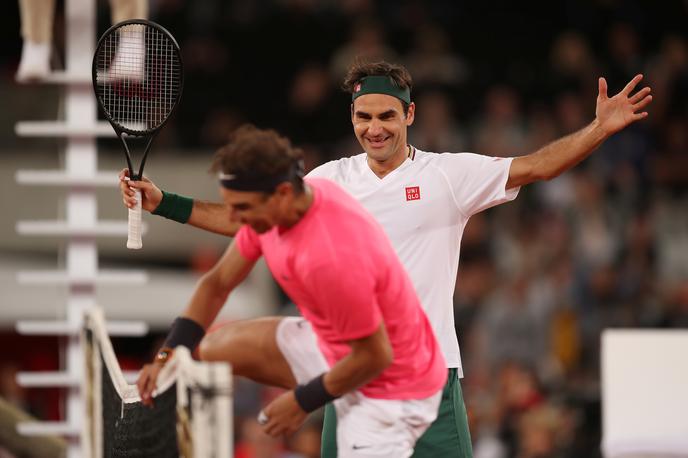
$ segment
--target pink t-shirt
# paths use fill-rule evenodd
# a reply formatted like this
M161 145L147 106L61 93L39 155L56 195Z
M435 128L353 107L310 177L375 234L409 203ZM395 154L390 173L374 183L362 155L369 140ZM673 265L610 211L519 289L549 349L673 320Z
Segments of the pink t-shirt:
M288 230L273 229L260 235L245 225L236 235L237 248L246 259L255 260L263 255L274 277L312 325L322 351L331 366L349 353L348 341L371 335L384 322L394 354L393 362L376 378L359 389L368 397L386 399L422 399L437 392L445 383L447 374L445 361L428 320L421 307L411 282L381 227L355 200L333 182L321 179L306 179L314 193L314 201L302 219Z

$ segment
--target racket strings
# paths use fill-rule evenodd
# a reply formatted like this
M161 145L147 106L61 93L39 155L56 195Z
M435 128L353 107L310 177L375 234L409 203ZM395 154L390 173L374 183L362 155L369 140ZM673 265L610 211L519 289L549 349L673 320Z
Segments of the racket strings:
M171 113L181 92L182 77L181 63L176 45L167 34L156 28L143 24L127 24L115 30L104 38L97 52L97 91L104 109L113 122L131 131L144 133L158 128Z

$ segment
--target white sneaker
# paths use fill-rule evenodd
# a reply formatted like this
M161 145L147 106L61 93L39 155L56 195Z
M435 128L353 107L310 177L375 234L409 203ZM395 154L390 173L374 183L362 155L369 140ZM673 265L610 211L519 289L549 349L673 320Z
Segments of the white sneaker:
M20 64L15 77L18 82L22 82L39 81L46 78L50 73L50 55L51 47L50 43L36 43L28 40L24 40L22 48L22 52Z

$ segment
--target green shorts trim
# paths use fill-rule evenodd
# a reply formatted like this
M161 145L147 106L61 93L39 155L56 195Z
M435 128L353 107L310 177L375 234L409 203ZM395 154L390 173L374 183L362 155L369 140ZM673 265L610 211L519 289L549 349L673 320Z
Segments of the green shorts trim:
M450 368L448 372L448 380L443 390L441 402L437 418L416 444L413 456L415 458L430 458L445 457L472 458L472 447L466 411L459 379L458 380L456 368ZM321 454L322 458L337 458L336 431L336 414L333 404L328 404L325 409L322 437Z

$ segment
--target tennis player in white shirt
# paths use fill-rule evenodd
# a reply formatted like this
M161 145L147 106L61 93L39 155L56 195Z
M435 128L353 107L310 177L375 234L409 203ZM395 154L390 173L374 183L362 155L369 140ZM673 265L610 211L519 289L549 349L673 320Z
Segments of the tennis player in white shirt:
M415 106L411 98L412 78L403 66L382 62L355 63L348 72L343 86L352 94L351 116L354 132L364 151L360 154L326 163L311 171L308 176L327 178L338 183L359 201L381 224L410 276L444 353L449 373L437 419L416 444L414 457L472 457L472 449L465 408L459 380L463 375L459 347L454 325L453 296L463 230L471 216L490 207L513 200L522 186L536 181L552 179L584 160L610 136L648 115L644 110L652 99L649 87L634 91L643 76L638 74L616 95L608 97L606 80L600 77L595 119L581 130L561 138L529 154L513 158L498 158L469 153L437 153L423 151L407 143L407 129L414 122ZM162 191L149 180L135 182L125 181L127 170L122 170L120 186L125 206L132 207L134 190L142 191L144 210L217 233L232 235L239 229L228 224L229 216L223 204L195 200ZM325 414L322 457L336 458L335 410L328 406Z

